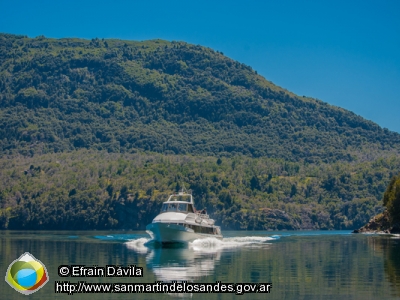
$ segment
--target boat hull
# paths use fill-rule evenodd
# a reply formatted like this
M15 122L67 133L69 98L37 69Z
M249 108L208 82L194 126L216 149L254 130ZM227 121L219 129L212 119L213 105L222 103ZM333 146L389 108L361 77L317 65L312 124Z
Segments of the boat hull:
M191 242L197 239L212 237L218 239L222 239L222 235L215 235L209 234L197 233L190 229L184 226L175 224L167 223L152 223L146 226L146 230L152 238L154 240L161 243L186 243Z

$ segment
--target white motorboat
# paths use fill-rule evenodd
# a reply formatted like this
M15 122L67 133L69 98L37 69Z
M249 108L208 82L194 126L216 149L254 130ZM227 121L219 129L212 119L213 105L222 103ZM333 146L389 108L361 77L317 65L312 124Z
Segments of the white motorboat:
M170 195L167 201L163 203L161 211L146 228L147 233L149 233L153 240L163 243L172 243L176 242L185 243L201 238L213 237L219 239L223 238L220 228L214 224L214 220L209 217L205 210L197 211L195 209L192 195L183 191L176 194Z

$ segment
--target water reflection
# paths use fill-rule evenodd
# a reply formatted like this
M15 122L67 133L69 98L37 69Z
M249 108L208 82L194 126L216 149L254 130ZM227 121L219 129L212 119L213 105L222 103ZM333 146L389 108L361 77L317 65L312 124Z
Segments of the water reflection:
M212 253L201 253L194 251L188 251L188 249L153 249L146 257L146 261L148 266L154 273L158 280L166 282L167 281L192 281L212 274L214 270L215 266L219 262L221 254L220 252Z
M136 265L144 268L144 276L136 278L83 277L66 279L75 282L84 280L95 283L153 283L157 281L167 282L172 280L202 283L211 283L218 281L225 283L251 282L255 283L272 282L273 288L271 294L248 294L244 296L235 297L231 294L207 294L207 299L216 299L220 300L236 298L266 299L361 299L400 299L400 239L387 236L379 236L353 235L348 232L229 232L230 237L221 240L199 240L186 246L162 248L150 242L149 237L145 232L18 232L2 231L0 235L0 269L6 270L9 264L21 254L27 251L31 253L45 264L53 284L47 284L37 293L30 295L31 299L71 299L68 294L54 294L54 280L67 280L57 275L58 265ZM171 299L171 297L189 297L202 299L205 294L166 294L137 295L137 299ZM79 299L125 299L130 296L126 294L80 294L73 297ZM1 299L21 299L27 297L14 291L3 280L0 281Z
M368 238L368 243L375 253L379 254L383 254L384 262L384 271L387 278L392 285L395 296L400 296L400 240L400 235L395 235L390 238L385 237L381 236L372 236Z

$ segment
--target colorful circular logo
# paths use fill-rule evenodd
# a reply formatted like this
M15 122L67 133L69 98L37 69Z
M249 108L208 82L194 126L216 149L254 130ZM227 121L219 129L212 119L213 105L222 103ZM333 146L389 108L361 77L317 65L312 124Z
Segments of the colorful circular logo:
M26 295L31 294L35 292L45 285L49 281L48 273L45 266L28 252L26 252L18 258L18 259L11 263L7 271L5 279L8 284L16 290L21 293Z

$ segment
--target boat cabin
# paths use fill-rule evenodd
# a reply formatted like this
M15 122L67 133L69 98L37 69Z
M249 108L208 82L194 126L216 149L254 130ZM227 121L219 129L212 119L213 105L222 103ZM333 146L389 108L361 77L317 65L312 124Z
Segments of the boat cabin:
M195 212L195 208L194 208L192 195L181 192L177 194L171 195L165 203L164 201L161 212L178 212L189 213L193 213Z

